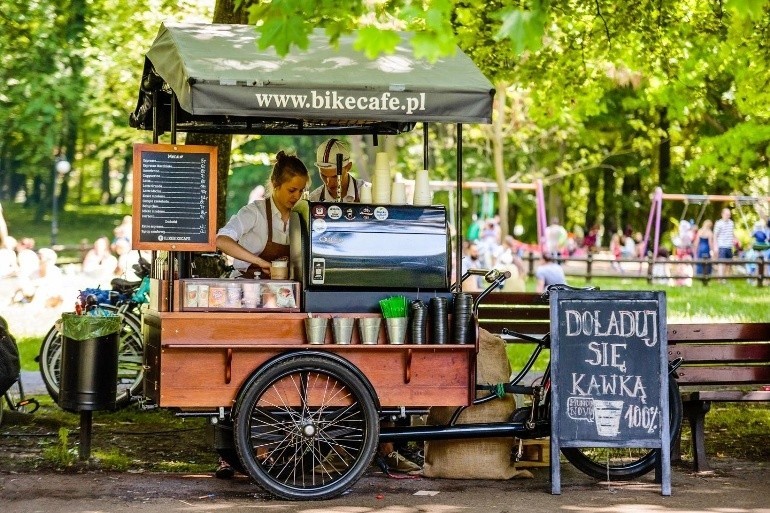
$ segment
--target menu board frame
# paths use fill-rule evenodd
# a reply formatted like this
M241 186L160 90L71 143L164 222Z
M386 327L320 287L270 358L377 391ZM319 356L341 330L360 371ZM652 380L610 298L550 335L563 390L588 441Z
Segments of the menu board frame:
M136 143L133 149L133 210L132 243L133 249L165 251L210 251L216 249L216 213L217 160L218 156L217 146L199 145L155 144ZM205 242L188 242L176 240L162 241L142 239L142 226L146 219L143 210L143 200L146 193L144 186L144 166L145 156L151 153L182 154L203 154L207 160L208 168L208 180L205 184L208 201L202 205L208 209L204 213L207 217L205 225Z
M650 448L659 451L655 482L660 482L662 495L671 495L669 403L668 398L668 361L665 293L656 291L611 291L555 290L550 293L551 351L551 481L553 494L560 494L561 482L558 456L562 447Z

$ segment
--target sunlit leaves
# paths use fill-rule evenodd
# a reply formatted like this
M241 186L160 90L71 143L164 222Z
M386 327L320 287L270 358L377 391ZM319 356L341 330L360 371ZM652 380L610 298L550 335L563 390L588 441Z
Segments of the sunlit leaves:
M499 41L505 39L509 40L516 54L520 54L527 50L536 50L540 48L545 29L545 25L547 20L547 11L538 3L530 10L519 9L511 8L502 10L499 14L499 19L503 22L495 35L495 39Z
M373 59L382 54L392 54L401 39L398 33L392 30L381 30L372 26L366 26L358 30L357 34L357 38L354 44L354 49L363 52L368 58Z

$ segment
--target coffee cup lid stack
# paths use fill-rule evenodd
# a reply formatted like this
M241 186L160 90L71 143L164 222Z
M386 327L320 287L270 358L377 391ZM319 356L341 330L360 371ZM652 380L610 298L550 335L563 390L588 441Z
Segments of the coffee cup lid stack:
M376 155L376 163L373 176L372 199L373 203L380 204L389 204L391 200L391 186L390 167L388 159L388 154L384 152L378 152Z
M413 199L413 204L416 206L428 206L432 204L432 194L430 189L429 176L428 170L418 170L416 174Z

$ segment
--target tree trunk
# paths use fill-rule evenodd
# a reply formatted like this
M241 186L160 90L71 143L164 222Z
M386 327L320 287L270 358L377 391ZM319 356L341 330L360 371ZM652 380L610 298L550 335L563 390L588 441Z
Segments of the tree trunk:
M492 132L492 138L491 142L493 155L493 163L497 185L499 193L499 213L501 234L504 236L510 233L508 221L509 197L506 180L503 155L504 145L503 126L505 126L506 93L507 85L503 83L496 84L495 105L496 116L493 117Z
M663 134L660 139L659 154L659 170L658 183L665 191L668 184L669 176L671 165L671 148L669 130L670 124L667 115L667 108L664 107L659 110L659 125ZM660 233L665 233L669 228L668 217L662 213L660 223Z
M121 202L125 204L127 202L126 199L127 186L129 178L132 172L133 156L132 152L128 152L124 159L123 170L121 180L119 196Z
M217 230L226 223L226 203L232 140L232 135L220 134L189 133L184 143L214 146L218 147L217 170ZM216 0L212 23L235 24L243 24L248 23L248 6L253 2L247 1L242 2L240 6L236 11L234 0Z
M100 204L104 205L113 204L113 199L110 190L110 166L108 157L102 160L101 177L101 197Z
M613 233L621 228L620 221L618 217L616 183L613 169L603 169L604 209L604 220L605 234L609 234L606 239L607 244Z

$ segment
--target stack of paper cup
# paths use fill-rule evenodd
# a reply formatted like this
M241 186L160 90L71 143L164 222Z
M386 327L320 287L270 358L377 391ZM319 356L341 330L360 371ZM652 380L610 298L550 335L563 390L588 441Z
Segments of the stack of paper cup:
M256 308L260 301L260 284L256 282L250 281L245 281L242 283L243 295L242 299L244 308Z
M428 170L418 170L416 174L414 190L413 203L416 206L428 206L432 204L432 194L430 188Z
M389 163L388 156L387 152L378 152L376 155L375 165L375 169L384 169L389 171Z
M391 185L390 169L388 161L388 157L387 153L381 152L376 154L376 164L373 179L372 202L378 204L386 204L390 203Z
M392 184L390 203L394 205L402 205L406 204L406 190L405 183L401 181L394 181Z
M372 186L365 184L360 188L359 195L359 199L360 203L369 203L367 204L373 203Z

